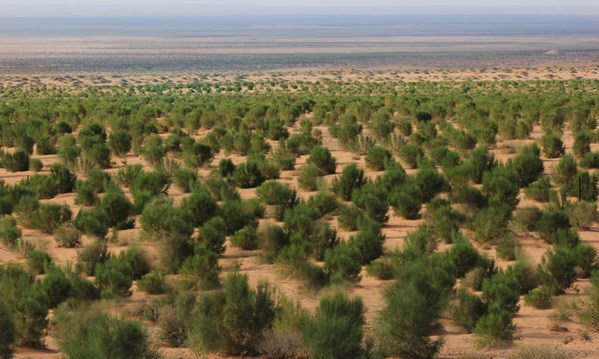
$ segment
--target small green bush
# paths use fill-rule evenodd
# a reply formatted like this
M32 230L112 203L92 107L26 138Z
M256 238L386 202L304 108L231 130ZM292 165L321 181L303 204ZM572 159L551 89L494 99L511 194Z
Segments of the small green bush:
M545 176L537 181L532 183L524 189L525 195L529 198L536 201L544 203L549 201L550 197L550 190L551 186L549 181Z
M196 228L201 226L216 214L218 207L216 202L212 196L205 190L191 192L191 196L184 198L180 207L189 212L193 215L193 224Z
M546 254L543 256L542 261L538 266L539 279L542 285L555 289L558 293L562 293L569 288L570 288L577 276L575 268L576 266L576 258L572 250L564 247L558 247L553 250L548 250Z
M111 132L109 136L108 144L112 152L116 155L120 157L125 157L131 149L132 138L127 131L123 130L118 130Z
M84 234L89 235L95 236L99 238L103 238L108 232L108 217L105 211L94 209L88 209L82 208L79 212L73 222L73 225Z
M36 249L28 251L26 261L28 270L30 274L34 275L45 274L47 270L52 263L52 260L48 253L42 250Z
M81 233L73 224L69 223L67 224L63 224L57 228L54 232L54 238L56 242L59 246L69 248L78 247L80 244Z
M552 132L545 135L541 138L541 145L543 149L543 153L546 157L551 158L556 158L561 156L565 153L565 149L561 140L559 136Z
M311 151L310 156L307 160L307 164L314 164L319 170L321 175L334 174L336 170L336 160L331 154L328 148L320 146L314 146Z
M131 296L132 293L131 288L133 280L133 273L129 264L120 261L114 258L110 258L104 262L96 264L94 273L95 277L95 283L100 289L102 298L127 297Z
M363 169L359 169L355 163L351 163L344 168L342 172L341 176L334 178L331 184L331 191L341 198L345 200L350 200L352 193L355 188L359 188L364 185L367 181L365 177Z
M490 305L497 305L502 309L512 313L518 312L519 308L518 302L520 298L519 291L519 284L517 280L508 276L501 272L483 280L482 291L482 298L484 302Z
M187 169L182 168L176 169L173 173L173 183L183 192L188 194L191 190L192 184L197 180L197 176L194 171Z
M526 305L539 309L548 309L552 307L552 300L554 293L554 289L546 286L542 286L531 291L524 295L524 300Z
M365 158L366 167L372 169L376 171L380 171L384 169L393 162L392 155L388 150L383 147L379 146L372 146L368 151L368 153Z
M551 180L558 186L567 186L567 188L571 188L574 183L574 180L577 173L578 172L576 162L572 155L567 154L563 156L557 164L551 170Z
M127 220L131 212L132 205L128 198L120 191L111 191L106 193L98 206L98 208L106 213L108 221L107 224L111 227L117 226Z
M102 241L97 241L97 242L86 245L82 250L78 252L78 259L82 264L83 270L85 274L92 276L94 275L97 264L103 263L111 257L110 253L108 253L106 244Z
M492 347L503 343L512 341L517 327L513 323L513 314L503 309L498 304L491 304L488 309L488 313L479 319L473 331L477 345L488 347Z
M331 282L340 282L347 281L351 283L356 283L360 281L361 277L360 273L362 268L361 261L361 254L359 250L350 247L343 243L341 243L331 249L327 249L324 254L324 268L331 280Z
M235 182L238 187L245 188L253 188L258 186L263 183L266 179L260 168L259 163L254 161L248 161L248 162L239 164L235 169L233 176Z
M230 239L232 246L240 248L244 250L254 250L258 248L258 241L257 230L255 226L250 226L239 230L230 236Z
M29 156L27 152L21 149L19 149L12 153L5 153L3 157L2 166L9 172L17 172L28 171L30 162Z
M570 220L568 216L564 211L552 209L544 211L540 219L537 223L536 229L538 234L540 238L548 242L551 242L553 236L558 230L563 229L570 229Z
M405 218L413 220L420 218L420 212L422 207L422 203L419 195L419 191L414 191L408 187L403 189L397 193L392 193L389 199L389 202L393 208L395 214Z
M302 167L299 172L297 179L299 188L309 191L316 191L318 186L320 175L319 169L314 165L307 165L309 166Z
M51 203L42 203L37 211L31 215L31 217L28 222L32 228L37 229L44 233L51 234L61 225L64 223L70 222L72 218L72 212L68 206Z
M9 310L5 304L0 300L0 358L5 359L9 359L13 357L14 351L12 347L16 340L16 330L14 321Z
M475 327L477 322L482 316L486 314L487 308L478 295L471 293L464 289L460 289L458 292L455 300L450 307L451 318L460 326L467 330L468 333L471 333Z
M164 276L162 272L158 271L154 271L145 275L137 281L137 286L140 291L145 292L152 295L159 295L168 292L169 287Z

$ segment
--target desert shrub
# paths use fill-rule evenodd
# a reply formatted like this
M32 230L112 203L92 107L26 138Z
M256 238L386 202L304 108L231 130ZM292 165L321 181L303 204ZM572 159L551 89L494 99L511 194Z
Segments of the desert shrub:
M519 179L518 183L520 187L525 187L536 181L543 172L544 168L542 160L540 158L540 150L535 142L532 144L525 147L519 152L517 156L507 162L507 166L506 167L516 172Z
M96 166L102 168L110 168L110 150L106 144L102 143L100 144L96 144L89 148L84 151L85 158L91 162L92 166Z
M261 228L258 235L258 247L265 252L264 256L269 263L273 263L277 257L279 253L285 246L289 245L289 237L287 233L279 226L274 224L267 224Z
M73 287L70 281L59 267L52 267L39 283L39 289L48 297L48 305L50 308L54 308L69 298L73 289Z
M550 190L551 186L549 180L544 177L537 181L532 183L524 189L525 195L529 198L535 200L539 202L548 202L550 198Z
M8 215L12 213L14 206L13 202L11 198L8 194L0 194L0 216L4 215Z
M11 216L5 216L0 219L0 241L4 246L11 247L15 245L17 241L21 236L21 230L17 226L17 222L15 218Z
M107 224L111 227L118 226L127 220L131 211L132 204L129 200L122 192L115 190L116 191L111 191L105 194L98 206L98 208L106 213L107 217Z
M464 289L460 289L458 292L454 301L450 307L451 318L460 326L467 330L470 334L475 327L477 322L482 316L486 314L487 307L478 295L471 293Z
M142 249L137 246L131 246L126 250L121 252L116 258L118 261L127 265L131 268L131 275L134 280L140 279L144 275L150 272L150 266L149 261L145 253Z
M319 260L323 260L326 250L333 248L340 243L340 239L337 235L337 231L334 229L332 229L328 223L319 223L316 227L313 234L311 239L312 251L312 255L315 259Z
M108 143L111 150L114 154L120 157L125 157L131 149L132 138L127 131L123 130L117 130L110 133Z
M570 229L570 220L568 216L564 211L560 210L553 209L549 209L544 211L540 219L537 223L536 229L538 234L540 238L548 242L551 242L552 236L560 229Z
M398 282L384 292L385 305L381 311L376 331L381 343L381 349L385 354L400 357L431 358L441 349L442 339L432 340L430 336L434 330L439 329L440 305L441 292L425 281L421 281L418 277L404 282Z
M153 195L157 195L162 193L166 193L170 185L170 181L166 173L160 172L144 172L142 171L134 175L135 177L131 183L129 187L132 193L139 191L149 191Z
M361 278L360 273L362 268L361 261L361 255L360 251L343 243L340 243L331 249L327 249L324 254L324 268L330 278L331 282L340 282L347 281L351 283L355 283L359 282Z
M296 156L304 155L309 154L313 147L321 143L319 140L311 135L312 134L303 133L301 134L295 134L289 137L285 143L285 147L288 151Z
M369 149L368 153L365 158L366 166L367 167L376 171L380 171L386 168L392 161L392 155L388 150L383 147L379 146L374 146Z
M552 300L554 293L554 289L550 287L545 286L541 286L537 288L530 291L524 295L524 300L526 305L539 309L548 309L552 307Z
M216 214L218 207L216 202L212 196L205 190L191 192L191 196L184 198L180 207L189 212L193 215L193 225L197 227L201 226Z
M95 278L95 284L99 287L102 298L127 297L131 296L132 293L131 288L133 280L133 273L129 264L122 262L115 258L110 258L104 262L96 264L96 267L94 272Z
M29 169L35 173L36 173L42 170L43 168L43 164L41 160L37 159L30 159Z
M174 207L168 202L164 203L158 202L148 204L144 209L140 221L143 232L146 237L152 239L160 239L174 233L189 237L194 233L194 219L192 214L180 208Z
M369 263L366 267L367 274L381 280L389 280L393 278L394 274L393 267L389 260L387 260L383 259L378 259Z
M509 220L511 216L511 208L509 205L499 202L494 202L494 203L476 213L471 223L471 227L475 232L475 239L481 243L488 243L496 241L506 233Z
M331 184L331 191L341 198L345 200L350 200L352 192L354 188L358 188L364 185L366 181L363 170L358 168L356 164L352 163L343 169L341 176L334 178Z
M419 170L414 179L414 183L420 190L421 194L422 202L427 203L438 194L444 190L446 184L443 176L434 169L430 168L424 168Z
M333 296L322 298L312 318L309 319L305 325L303 333L305 342L312 358L328 359L355 358L361 357L364 350L361 345L363 337L364 314L363 303L361 298L350 299L342 293L338 293Z
M145 292L152 295L159 295L168 292L169 288L163 273L160 271L154 271L141 277L137 282L137 286L140 291Z
M356 230L358 225L358 220L363 217L362 213L359 208L354 205L348 206L341 206L340 212L338 218L337 217L338 223L340 228L350 231Z
M320 173L318 168L314 165L309 165L302 168L299 172L297 179L299 188L310 191L314 191L317 189Z
M67 224L63 224L57 228L54 232L54 238L56 242L59 246L69 248L78 247L80 244L81 233L73 224L69 223Z
M172 176L173 183L183 192L188 194L191 190L192 184L197 181L197 176L194 171L187 169L182 168L176 169L173 173L173 178Z
M235 169L235 166L230 158L224 158L219 161L219 167L218 165L219 170L219 174L223 177L227 177L233 174Z
M101 170L97 169L93 169L87 172L87 179L86 181L94 192L95 193L103 193L108 188L105 188L111 180L111 178L109 174Z
M28 153L22 149L18 149L13 153L5 153L3 157L2 166L9 172L20 172L29 170L29 165L30 161Z
M211 251L204 246L200 245L194 247L194 254L186 259L183 263L179 271L179 273L182 278L181 284L187 289L196 288L207 290L217 288L220 286L220 282L219 275L221 270L221 266L218 263L219 254Z
M576 134L574 143L572 149L573 154L579 159L586 155L586 154L590 152L590 146L593 136L592 131L583 131Z
M225 243L226 237L225 233L226 225L224 220L220 217L216 217L209 220L204 223L199 229L199 241L200 245L204 246L209 250L218 254L222 254L225 250Z
M599 213L597 210L597 203L584 201L575 203L568 209L570 220L572 226L576 227L580 230L589 230L593 223L599 222Z
M125 168L119 169L115 177L122 186L129 187L137 178L143 171L143 166L138 164L136 165L127 165Z
M67 135L71 137L64 136L61 140L58 146L58 156L62 163L69 166L76 164L77 160L81 153L81 148L78 146L76 146L76 139L71 135Z
M532 264L522 259L518 259L515 264L508 266L505 271L505 275L516 280L518 283L518 294L525 294L538 286L538 281L536 269Z
M102 238L107 234L108 230L108 217L105 211L94 209L88 209L82 208L79 212L75 219L74 218L73 224L78 230L87 235L92 235L97 237Z
M514 278L507 276L504 272L499 272L491 277L483 279L482 291L482 295L481 297L484 302L490 305L497 305L502 309L512 313L518 312L519 308L518 302L520 298L518 281Z
M511 342L517 327L513 323L513 314L503 309L498 304L491 304L488 309L488 313L479 319L473 331L478 345L490 347L507 342Z
M407 180L407 175L405 171L398 162L394 164L394 165L388 168L383 175L377 177L375 184L378 187L384 189L389 193L401 188L401 186L405 184Z
M175 233L173 233L162 239L159 245L160 250L159 253L159 261L163 270L168 273L177 273L182 264L193 252L193 247L188 237Z
M78 141L82 147L86 150L92 147L97 144L101 144L105 142L107 137L106 132L103 126L96 122L94 122L84 126L81 130L78 135Z
M230 235L243 228L249 224L255 221L255 215L244 206L243 202L239 201L225 201L220 207L219 211L219 215L225 222L225 234Z
M412 144L405 144L401 149L399 154L401 158L405 161L408 166L413 169L418 167L418 161L420 157L424 156L422 149L416 145Z
M518 176L514 171L509 170L503 166L497 166L490 171L483 174L483 191L489 198L493 198L504 203L509 205L513 208L515 208L519 202L518 195L519 195Z
M594 247L587 243L578 243L574 248L574 252L576 260L577 266L576 270L579 278L586 278L590 276L592 271L596 270L598 266L597 259L597 251Z
M451 248L447 252L447 260L451 262L455 267L456 271L455 273L456 277L461 278L468 272L476 266L479 260L479 255L478 251L474 248L470 242L466 240L462 240L453 244Z
M504 260L508 261L515 260L516 254L518 247L518 243L515 237L510 235L508 235L500 238L497 243L496 249L497 257Z
M498 165L493 154L490 154L486 146L480 146L470 152L467 160L465 163L465 167L468 171L468 175L470 179L476 183L481 183L483 179L483 174L488 171L490 171Z
M382 234L381 230L381 226L379 223L368 221L361 221L358 225L358 233L354 236L350 237L347 243L351 247L358 249L361 255L361 262L363 266L378 258L384 253L383 244L385 240L385 235Z
M238 165L235 169L233 176L235 182L238 187L245 188L253 188L258 186L264 182L266 178L260 169L259 163L255 161L247 161L246 163L242 163Z
M61 225L64 223L70 222L72 218L72 213L69 207L70 206L51 203L42 203L37 211L30 216L29 223L33 229L37 229L44 233L51 234Z
M322 216L324 216L334 211L339 207L339 203L334 195L328 192L324 191L319 191L316 195L312 196L308 199L307 204L309 207L314 208L318 210Z
M214 157L214 155L211 147L207 145L200 142L195 142L191 146L184 148L184 153L183 153L185 164L190 167L199 167L203 166L211 161Z
M336 169L336 160L331 154L328 148L320 146L314 146L311 151L310 156L307 160L307 164L314 164L319 170L321 175L334 174Z
M422 203L420 199L420 194L419 190L414 187L404 187L399 191L390 195L389 202L393 208L395 214L408 219L416 219L420 218L420 212L422 207Z
M157 359L162 358L152 344L150 336L139 322L120 319L113 317L94 309L71 309L66 306L56 314L56 326L58 346L63 353L70 358L122 359L126 358Z
M585 294L587 294L587 298L579 303L576 313L582 325L586 328L595 331L599 331L599 272L595 271L590 278L590 286L585 289Z
M244 250L253 250L258 248L258 243L257 228L254 226L250 226L239 230L232 234L230 237L231 244L235 247L240 248Z
M588 171L581 171L576 174L572 187L569 192L569 196L575 196L579 198L579 200L586 201L596 201L599 193L597 186L597 178L596 174L591 175Z
M584 168L599 168L599 151L593 151L595 152L590 152L588 153L580 160L579 165Z
M538 223L541 218L543 213L541 209L536 206L529 206L527 207L519 208L515 210L513 221L519 231L535 231Z
M36 153L39 155L46 155L55 154L57 150L56 147L56 137L50 136L45 136L37 141L36 148Z
M555 289L558 293L562 293L569 288L570 288L577 276L575 268L576 266L576 258L572 250L564 247L556 247L558 248L548 250L542 259L542 261L538 266L538 270L539 280L541 284Z
M572 155L567 154L563 156L557 164L551 170L551 179L556 185L561 186L567 186L567 188L571 188L574 182L575 177L578 171L575 159Z
M47 270L52 263L52 260L48 253L42 250L38 249L28 250L26 257L26 262L28 271L33 275L45 274Z
M561 156L565 153L565 149L561 140L559 136L552 132L545 135L541 138L541 145L543 149L543 153L546 157L551 158L556 158Z
M377 187L371 183L367 183L361 187L355 188L352 192L351 200L359 208L363 210L367 218L380 223L386 223L390 217L387 214L389 206L387 200L388 193L384 190Z
M97 242L86 245L82 250L78 252L78 259L82 264L82 268L85 274L92 276L95 274L96 265L102 263L106 261L112 256L108 253L106 244L102 241L97 241Z
M16 340L16 330L14 321L9 310L5 304L0 300L0 358L5 359L9 359L13 357L14 351L12 347Z

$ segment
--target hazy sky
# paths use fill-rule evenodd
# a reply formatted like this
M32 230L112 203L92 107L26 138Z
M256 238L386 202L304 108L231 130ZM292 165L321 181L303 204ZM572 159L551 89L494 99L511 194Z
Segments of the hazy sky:
M571 0L567 2L560 0L422 0L415 1L397 0L237 0L216 1L212 0L177 0L171 1L157 0L33 0L0 0L0 17L23 16L157 16L237 15L316 14L358 14L424 13L528 13L581 14L599 14L599 0Z

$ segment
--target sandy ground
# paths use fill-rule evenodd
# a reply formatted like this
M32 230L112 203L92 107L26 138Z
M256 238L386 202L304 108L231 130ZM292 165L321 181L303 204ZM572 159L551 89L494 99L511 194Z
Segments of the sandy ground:
M583 333L576 321L562 324L568 331L556 332L549 330L551 323L548 317L554 310L538 310L525 306L522 301L520 310L515 317L515 323L519 329L519 337L514 346L490 350L482 350L474 348L472 335L468 334L448 320L442 320L445 343L440 353L439 358L454 358L470 354L477 354L483 357L504 358L519 345L538 345L564 348L581 358L599 358L599 333ZM281 276L277 266L262 263L259 259L260 251L242 251L229 246L221 259L224 269L231 268L236 264L241 264L241 271L249 275L251 284L255 284L263 278L273 283L287 296L300 299L305 307L312 310L317 306L320 297L329 291L318 293L307 290L296 280ZM366 307L367 329L371 328L373 320L383 305L382 290L391 283L367 276L364 270L362 281L353 288L344 288L349 295L362 297ZM76 262L77 249L58 248L52 237L23 227L23 238L47 250L58 265ZM407 233L418 226L421 220L408 220L395 216L390 212L391 217L383 231L387 238L385 248L389 250L401 246ZM338 145L336 140L330 136L326 127L317 127L323 132L323 145L328 147L338 163L337 174L348 164L354 162L364 166L364 158L343 150ZM518 236L522 248L531 262L538 263L549 246L536 240L531 236ZM55 341L50 334L46 337L47 350L39 351L20 347L15 358L60 358ZM115 243L109 243L110 252L118 253L139 240L140 226L138 221L134 229L119 232L119 240ZM498 142L492 149L499 160L504 161L514 154L505 150L506 146L518 149L533 140L515 141ZM132 297L114 306L133 309L152 299L152 296L135 291ZM297 172L306 162L307 156L301 156L296 163L296 170L281 172L281 181L297 187ZM599 226L594 226L588 231L580 232L583 241L589 243L599 250ZM0 178L8 184L13 184L34 173L31 172L9 173L0 168ZM175 349L162 346L160 351L168 358L192 358L192 354L187 349ZM75 193L58 195L49 202L69 204L75 215L81 207L74 204ZM456 79L477 75L495 77L503 74L502 70L492 73L476 71L446 74ZM0 246L0 263L25 261L22 257ZM583 287L588 281L577 281L575 288L559 299L566 302L578 297L577 288ZM348 75L348 79L362 76L364 80L382 80L387 76L395 76L388 72L378 75L357 74ZM147 242L139 242L151 258L157 258L155 245ZM168 191L177 204L186 196L173 186ZM597 76L597 66L578 70L578 75L583 74L590 77ZM56 155L42 156L33 155L47 165L57 161ZM127 164L141 163L147 166L141 158L130 155L126 159ZM240 191L243 198L252 198L255 194L255 189L245 189ZM531 76L542 76L548 69L536 69L526 71ZM193 74L167 78L171 81L189 81ZM114 167L107 171L114 172L124 165L122 160L113 158ZM566 130L565 141L567 152L571 150L573 140ZM284 78L303 76L310 78L318 74L300 74L290 73L279 77ZM7 87L19 80L14 76L4 78L2 82ZM545 172L549 173L556 161L545 159ZM539 128L534 128L532 139L538 138L543 132ZM316 193L299 190L300 197L306 198ZM38 78L41 83L51 83L57 80L50 78ZM520 206L534 204L521 196ZM382 172L367 171L368 176L373 179ZM498 260L499 267L504 268L512 262ZM220 153L212 163L212 169L224 155ZM478 249L494 257L494 249ZM229 156L237 163L243 160L241 156ZM341 230L340 235L346 239L352 234ZM427 74L430 80L444 72ZM199 174L207 174L211 168L202 168ZM147 81L152 77L139 77L139 81ZM599 145L593 144L592 150L599 150ZM447 245L441 245L439 250L447 249ZM336 218L330 222L336 228ZM328 182L335 176L326 176ZM84 237L83 244L91 240ZM565 69L561 76L567 76ZM46 168L40 173L48 173Z

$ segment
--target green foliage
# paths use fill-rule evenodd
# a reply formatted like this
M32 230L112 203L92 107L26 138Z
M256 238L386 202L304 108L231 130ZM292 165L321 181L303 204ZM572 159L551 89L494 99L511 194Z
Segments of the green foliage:
M131 266L114 258L110 258L104 262L96 264L94 273L95 275L95 283L100 289L102 298L127 297L131 296L132 293L131 288L133 280L133 272Z
M511 216L511 207L508 205L500 202L496 202L476 213L471 223L471 227L475 232L475 239L481 243L495 242L507 232L507 225Z
M361 345L363 336L364 314L363 303L361 298L350 299L342 293L338 293L333 296L322 298L312 318L308 320L303 331L304 339L310 353L310 358L321 359L357 358L361 357L364 350Z
M145 292L152 295L158 295L166 293L170 289L163 274L159 271L154 271L148 274L147 274L140 278L137 282L137 286L140 291Z
M121 252L116 259L120 262L127 265L131 268L131 275L134 280L140 279L144 275L150 272L150 264L148 259L145 253L142 249L135 245L130 247L126 250Z
M465 167L468 171L470 179L476 183L481 183L483 179L483 174L488 171L490 171L498 165L493 154L489 152L487 146L480 146L470 152L467 160L465 163Z
M563 293L566 290L571 287L577 275L575 270L576 262L576 258L572 250L564 247L558 247L553 250L549 249L543 257L541 264L538 265L538 273L541 284L554 289L559 293Z
M59 267L53 267L39 283L39 289L48 297L48 306L51 308L55 308L61 303L69 298L73 289L73 287L70 281Z
M482 346L491 347L507 342L511 342L517 327L513 323L513 314L503 309L498 304L491 304L488 309L488 314L484 315L477 323L473 331L477 343Z
M193 247L188 237L175 233L169 235L161 240L159 247L159 261L163 270L168 273L177 273L183 263L193 252Z
M125 157L131 149L132 137L127 131L123 130L117 130L110 133L109 138L108 144L112 152L116 155L120 157Z
M401 150L399 154L402 159L406 162L409 167L413 169L418 167L418 161L424 154L421 148L416 145L410 144L402 146Z
M518 303L520 298L518 281L514 278L507 276L504 272L499 272L491 277L483 279L482 292L482 300L489 305L497 305L503 310L513 313L517 312L519 309Z
M312 165L307 165L309 166L302 167L298 174L297 180L298 182L298 187L302 189L310 191L314 191L317 189L320 172L316 166Z
M11 247L15 245L17 241L21 236L21 230L17 226L17 222L15 218L11 216L5 216L0 219L0 241L4 246Z
M557 164L551 170L551 180L558 186L567 186L567 188L572 188L577 172L577 167L575 159L572 155L567 154L563 156Z
M508 169L503 166L497 166L490 171L483 174L483 192L490 198L495 199L509 205L513 208L515 208L519 202L518 195L519 195L518 176L516 172Z
M562 210L549 209L544 211L540 219L537 223L536 227L537 233L540 238L550 243L553 235L560 229L570 229L570 221L568 215Z
M454 301L450 307L451 318L459 325L471 333L475 327L478 321L487 311L487 307L478 295L472 293L462 288L458 292Z
M78 259L83 265L83 271L88 275L93 276L97 265L105 262L112 257L108 252L106 244L102 241L98 241L87 245L78 253Z
M379 146L374 146L369 149L368 153L365 158L366 167L372 169L376 171L380 171L384 169L393 162L392 155L388 150L383 147Z
M116 190L114 191L108 191L102 199L98 206L98 208L106 213L107 217L107 222L108 226L112 227L117 226L127 220L131 211L132 204L127 197L121 192Z
M108 217L105 211L100 210L96 209L86 209L81 209L72 224L80 231L84 234L88 235L92 235L100 238L104 238L108 231Z
M239 248L245 250L254 250L258 248L258 243L257 228L251 225L243 229L238 230L230 236L231 245Z
M42 250L38 249L28 250L26 260L27 264L28 272L33 275L45 274L48 267L51 265L52 261L48 253Z
M414 179L414 183L420 190L421 194L422 202L427 203L445 189L446 184L443 176L434 169L430 168L423 168L418 171Z
M341 198L345 200L350 200L353 190L362 186L367 182L364 175L364 171L360 169L353 162L344 168L340 177L334 178L331 184L331 191Z
M583 131L576 134L574 143L572 149L573 154L579 159L586 155L586 154L590 152L590 146L593 136L592 131Z
M552 132L551 132L541 137L541 145L543 149L543 153L546 157L551 158L556 158L561 156L565 153L565 149L561 140L559 136Z
M157 359L161 358L156 348L152 345L150 336L139 322L115 318L101 312L95 309L69 308L65 305L56 315L58 347L67 356L74 359L78 358L119 359L131 358L148 359Z
M218 207L216 202L212 196L205 190L191 192L191 196L184 198L181 204L181 208L189 212L193 215L193 225L197 227L201 226L216 214Z
M383 224L387 222L389 218L387 214L389 206L388 207L387 199L388 193L384 190L377 187L371 183L368 183L360 187L353 189L351 198L353 203L359 208L363 210L367 218L373 221Z
M420 191L416 187L412 187L406 186L399 191L391 194L389 201L390 204L393 208L395 214L408 219L416 219L420 218L420 212L422 207L422 203L420 199Z
M314 146L311 151L310 156L307 160L307 164L314 164L319 170L321 175L334 174L336 169L336 160L331 154L328 148L320 146Z
M595 271L590 278L591 285L585 289L585 294L587 294L587 298L579 304L576 313L581 322L584 327L594 331L599 331L599 272Z
M2 166L9 172L20 172L29 170L29 166L30 162L29 156L27 152L21 149L17 149L14 153L6 153L3 155Z
M173 182L179 189L185 193L189 193L193 184L197 181L197 176L194 171L187 169L181 168L177 169L173 172Z
M195 246L193 255L187 258L183 263L179 272L182 278L182 285L188 288L197 288L207 290L217 288L220 286L220 282L219 275L222 267L218 264L219 255L216 253L211 251L204 246L200 245L201 246Z
M553 288L545 286L541 286L528 292L528 293L524 295L525 305L533 307L539 309L548 309L552 307L552 298L555 292Z
M72 212L68 206L51 203L42 203L37 211L33 213L28 221L30 226L35 229L37 229L44 233L51 234L61 225L64 223L70 222L72 218Z
M258 186L263 183L266 179L260 168L259 163L255 161L247 161L246 163L242 163L237 166L234 171L233 176L235 182L238 187L245 188L253 188Z
M149 204L144 208L140 220L141 226L145 236L151 239L158 240L172 234L178 234L190 238L194 231L194 219L191 213L180 208L174 207L168 202L155 201Z
M13 344L16 340L16 332L15 325L10 312L6 305L0 300L0 358L4 359L8 359L12 358L14 351L12 347Z
M324 254L324 268L331 280L331 282L340 282L347 281L351 283L355 283L359 282L361 278L360 273L362 268L361 261L361 255L360 251L354 248L350 247L343 243L340 243L331 249L327 249Z
M451 262L455 267L456 271L455 273L456 277L461 278L478 264L479 259L479 255L478 251L474 248L470 242L466 240L462 240L453 244L451 248L447 252L447 260Z
M525 195L529 198L535 200L539 202L548 202L550 198L550 190L551 186L549 181L545 176L537 181L532 183L524 189Z

